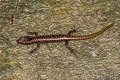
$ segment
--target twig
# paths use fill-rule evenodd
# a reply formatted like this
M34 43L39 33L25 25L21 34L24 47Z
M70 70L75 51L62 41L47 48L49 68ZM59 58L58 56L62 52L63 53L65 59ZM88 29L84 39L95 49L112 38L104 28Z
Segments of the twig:
M18 10L18 8L19 0L16 0L16 6L15 10L11 16L10 19L10 24L12 25L14 23L14 19L15 15Z

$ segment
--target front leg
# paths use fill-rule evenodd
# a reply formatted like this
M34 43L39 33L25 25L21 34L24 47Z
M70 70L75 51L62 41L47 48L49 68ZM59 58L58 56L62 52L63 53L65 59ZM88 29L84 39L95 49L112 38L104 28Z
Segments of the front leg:
M39 48L40 50L40 43L37 43L37 47L29 52L31 54L38 50Z
M28 37L29 35L33 35L38 36L38 33L36 32L27 32Z

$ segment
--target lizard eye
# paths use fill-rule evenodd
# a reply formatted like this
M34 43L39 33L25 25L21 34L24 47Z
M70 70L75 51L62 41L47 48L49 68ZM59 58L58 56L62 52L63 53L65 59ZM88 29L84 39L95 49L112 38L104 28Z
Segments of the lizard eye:
M26 41L31 41L33 39L30 37L25 38Z
M23 37L19 40L24 41L28 40L27 39Z
M27 38L23 37L22 36L19 40L19 42L24 42L28 41Z

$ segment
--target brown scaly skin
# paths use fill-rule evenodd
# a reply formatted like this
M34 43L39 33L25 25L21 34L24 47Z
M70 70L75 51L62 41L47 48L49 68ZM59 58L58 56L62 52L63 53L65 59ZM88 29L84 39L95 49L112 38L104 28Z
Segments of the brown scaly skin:
M21 38L17 40L17 43L22 44L27 44L25 45L29 44L28 45L35 43L37 44L37 47L31 51L29 52L32 53L36 51L36 50L40 48L40 44L43 43L59 42L65 42L65 44L66 48L70 50L70 52L75 53L73 49L72 48L68 46L68 41L73 40L84 40L93 38L101 34L114 25L116 23L111 23L111 24L107 26L101 30L97 32L87 35L79 36L72 36L71 33L75 33L76 31L77 30L72 30L67 33L69 34L64 35L66 34L62 34L48 35L41 35L39 36L37 32L28 32L27 31L28 35L20 37ZM31 36L34 35L36 36Z

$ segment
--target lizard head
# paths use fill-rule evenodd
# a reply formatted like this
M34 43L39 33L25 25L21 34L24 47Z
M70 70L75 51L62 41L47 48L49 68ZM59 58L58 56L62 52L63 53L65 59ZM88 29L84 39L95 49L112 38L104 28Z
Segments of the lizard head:
M20 37L17 41L17 43L22 44L31 44L32 42L31 43L32 37L30 36L24 36Z

